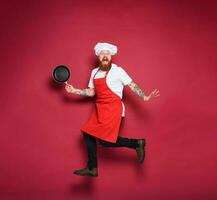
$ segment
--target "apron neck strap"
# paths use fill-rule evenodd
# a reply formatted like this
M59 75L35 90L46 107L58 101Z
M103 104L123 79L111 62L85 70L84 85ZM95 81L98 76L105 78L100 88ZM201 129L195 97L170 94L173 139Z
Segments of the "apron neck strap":
M93 79L94 77L95 79L96 74L99 72L100 68L98 68L98 69L94 75ZM106 77L108 73L111 69L111 66L110 69L106 71L105 77Z

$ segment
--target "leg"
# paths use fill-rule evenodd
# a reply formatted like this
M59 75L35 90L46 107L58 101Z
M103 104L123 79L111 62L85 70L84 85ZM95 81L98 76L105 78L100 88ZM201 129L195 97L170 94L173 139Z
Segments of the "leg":
M88 161L87 166L89 169L96 168L97 166L97 150L96 141L95 137L92 136L84 132L83 131L83 135L85 142L86 146L88 155Z
M113 143L102 140L99 140L100 144L105 147L125 147L132 148L136 149L134 148L138 147L139 143L138 145L138 140L136 139L122 138L124 137L118 136L117 139L116 143ZM125 117L122 117L120 126L122 126L124 118Z
M138 141L138 139L132 139L126 138L119 136L118 135L116 143L106 142L108 141L99 140L100 144L105 147L126 147L135 149L135 148L139 146Z
M133 139L125 138L118 136L116 143L106 142L108 141L99 140L100 144L105 147L126 147L131 148L136 150L137 157L139 162L142 164L145 158L145 146L146 142L145 139Z
M82 176L91 176L95 177L98 176L97 163L97 150L96 141L95 137L92 136L88 134L83 132L83 136L85 141L86 146L88 155L88 158L87 167L84 168L79 170L75 170L74 173L74 174Z

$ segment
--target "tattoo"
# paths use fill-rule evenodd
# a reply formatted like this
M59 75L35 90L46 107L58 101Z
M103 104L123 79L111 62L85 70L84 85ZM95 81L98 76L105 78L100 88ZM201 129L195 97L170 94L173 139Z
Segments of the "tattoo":
M73 93L76 94L83 96L90 96L88 97L93 96L94 96L93 90L91 93L90 89L82 89L84 90L80 89L75 89Z
M133 82L132 82L129 84L128 85L133 92L137 94L137 95L143 99L144 99L145 93L141 90L139 86Z

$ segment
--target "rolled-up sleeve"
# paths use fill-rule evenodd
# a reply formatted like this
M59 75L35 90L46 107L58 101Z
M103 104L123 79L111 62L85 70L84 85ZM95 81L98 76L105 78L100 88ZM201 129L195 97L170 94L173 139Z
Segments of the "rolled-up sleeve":
M123 68L120 67L120 78L123 85L126 85L130 83L131 81L132 83L132 79Z

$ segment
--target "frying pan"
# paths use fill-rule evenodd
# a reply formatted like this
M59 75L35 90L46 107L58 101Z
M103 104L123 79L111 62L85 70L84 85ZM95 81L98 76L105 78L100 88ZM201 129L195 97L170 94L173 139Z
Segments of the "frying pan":
M52 72L53 78L54 80L59 83L63 83L66 82L67 84L67 81L70 77L70 72L69 68L65 65L60 65L56 66L53 70L53 74Z

